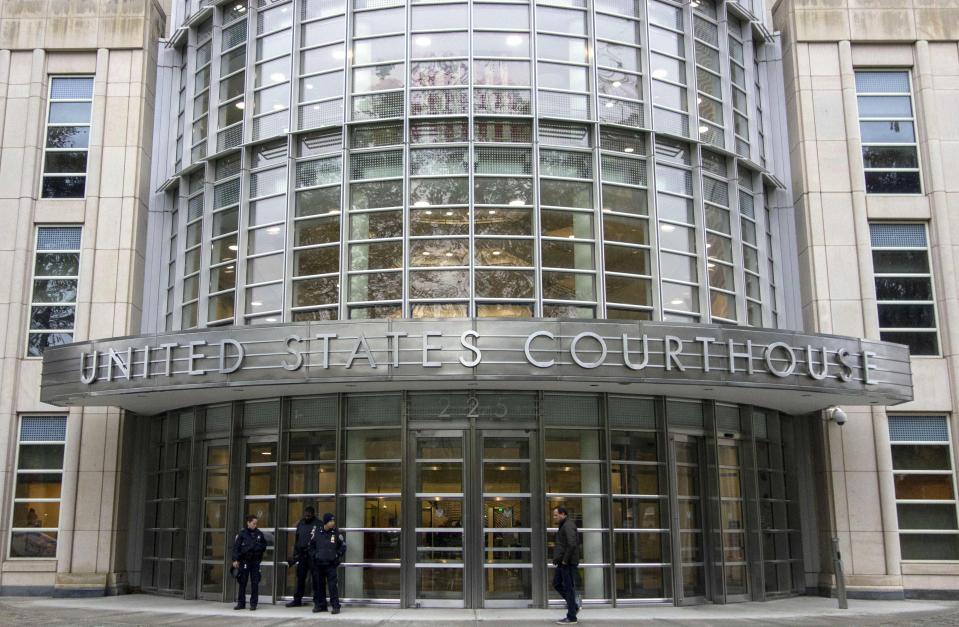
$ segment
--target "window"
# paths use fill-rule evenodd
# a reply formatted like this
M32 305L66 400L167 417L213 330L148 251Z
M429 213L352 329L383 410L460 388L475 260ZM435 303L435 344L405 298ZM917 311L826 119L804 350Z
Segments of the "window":
M891 444L902 560L959 560L959 527L957 523L956 497L949 422L946 416L889 416L888 421Z
M93 77L53 77L50 85L41 197L55 199L84 198L86 179L93 91Z
M73 342L80 258L81 227L39 227L37 231L36 248L33 272L27 353L30 357L40 357L45 348Z
M915 129L915 119L911 95L909 71L857 71L855 75L866 186L867 193L884 194L921 194L921 188Z
M56 558L66 426L66 416L24 416L20 418L15 484L9 555L12 558Z
M875 281L881 339L908 345L913 355L937 355L939 351L936 327L936 317L926 230L925 225L920 223L872 223L870 227Z

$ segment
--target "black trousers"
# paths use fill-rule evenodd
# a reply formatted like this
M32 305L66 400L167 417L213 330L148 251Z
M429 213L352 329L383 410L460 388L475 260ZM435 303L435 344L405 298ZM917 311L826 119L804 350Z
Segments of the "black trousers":
M329 596L329 604L334 608L340 608L340 603L338 593L338 582L337 565L334 563L316 563L313 568L312 575L314 579L314 586L315 594L313 602L315 607L323 608L327 608L327 600L325 588L328 588Z
M255 608L258 604L258 587L261 579L260 562L244 561L239 561L237 580L237 604L241 606L245 606L246 585L249 580L251 585L250 600L250 606Z
M576 587L577 571L575 566L561 564L556 567L554 576L553 585L554 589L560 594L566 603L567 607L567 614L566 618L570 620L576 620L577 613L578 609L576 599Z
M312 558L308 556L301 556L296 564L296 585L294 595L294 601L301 602L304 595L306 578L309 573L311 579L312 595L315 599L321 595L323 590L317 587L318 579L314 574L314 566Z

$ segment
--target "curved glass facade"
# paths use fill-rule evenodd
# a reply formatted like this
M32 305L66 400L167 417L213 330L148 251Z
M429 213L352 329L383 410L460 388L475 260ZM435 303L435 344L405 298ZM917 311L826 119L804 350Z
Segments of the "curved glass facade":
M680 3L656 0L409 2L390 0L306 0L186 4L187 17L171 44L181 50L175 132L171 125L170 217L165 224L166 329L311 320L386 318L541 317L617 318L777 326L775 212L768 210L764 108L764 37L750 22L749 3L708 0Z
M189 408L144 421L145 512L142 587L149 591L221 600L231 598L228 542L246 514L256 514L270 542L262 567L261 601L291 597L296 577L287 564L294 529L306 505L335 512L349 548L340 572L340 594L347 602L468 607L541 607L560 600L549 585L553 572L549 560L556 531L549 514L554 507L566 506L581 532L579 591L586 604L626 605L642 602L704 603L767 599L804 591L798 499L799 427L791 417L757 407L666 398L599 394L456 391L440 393L349 394L266 399Z

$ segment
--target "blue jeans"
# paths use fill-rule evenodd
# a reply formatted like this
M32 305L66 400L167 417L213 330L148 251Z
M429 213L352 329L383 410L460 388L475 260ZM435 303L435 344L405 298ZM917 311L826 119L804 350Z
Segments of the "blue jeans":
M566 618L570 620L576 620L578 610L575 591L576 587L577 571L575 566L561 564L556 567L553 583L554 589L560 594L565 601L567 606L567 613Z

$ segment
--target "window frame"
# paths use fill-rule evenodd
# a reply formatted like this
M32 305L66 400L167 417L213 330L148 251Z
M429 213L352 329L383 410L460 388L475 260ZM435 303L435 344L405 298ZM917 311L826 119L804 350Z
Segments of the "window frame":
M17 415L17 429L16 448L12 470L13 485L7 537L8 541L5 559L20 561L49 561L59 559L56 553L60 550L59 536L61 517L58 510L57 527L14 527L15 504L19 502L30 502L59 503L62 512L63 492L63 477L65 472L66 446L68 436L69 418L67 414L46 414L24 413ZM57 532L57 546L53 557L20 557L12 555L13 541L13 533L28 531ZM61 489L60 496L56 498L17 498L16 493L17 480L21 473L26 474L50 474L59 473ZM24 444L28 446L37 445L64 445L64 457L61 461L59 470L49 469L19 469L21 448ZM23 442L22 437L23 419L31 417L64 418L64 439Z
M899 92L860 92L857 85L855 94L857 105L857 120L860 124L864 121L883 121L910 122L913 126L914 137L911 143L867 142L863 141L860 129L860 154L864 175L864 190L866 183L866 175L871 172L916 172L919 179L918 185L919 189L914 192L873 192L865 191L866 195L889 196L922 196L924 192L924 179L919 147L919 128L916 110L913 86L913 75L912 68L876 67L856 67L854 71L854 81L857 74L874 73L872 74L906 72L909 89L908 94ZM917 167L913 168L874 168L866 167L864 151L868 147L901 147L903 146L912 147L915 151ZM859 100L860 96L873 97L890 96L899 97L908 95L910 104L911 117L894 116L872 117L863 117L859 107Z
M957 519L957 525L955 529L898 529L899 536L925 534L956 536L959 543L959 485L956 478L955 449L953 445L953 430L949 414L932 413L932 414L891 414L886 419L894 417L906 418L915 417L930 417L941 418L946 426L946 441L916 440L893 440L890 436L890 448L900 445L905 446L946 446L948 450L948 458L951 466L950 470L918 469L892 470L894 481L897 476L904 475L925 475L942 476L949 475L951 479L953 499L901 499L895 497L898 518L898 508L899 504L912 505L946 505L951 504L956 511ZM906 562L937 563L957 563L959 560L945 560L906 558L900 556L901 561Z
M43 200L83 200L87 198L90 145L93 123L93 107L95 92L95 76L91 74L54 74L48 76L46 107L44 123L43 148L38 197ZM86 103L90 103L90 115L88 121L84 123L52 123L53 127L84 127L88 129L88 137L87 146L83 148L52 148L47 146L49 130L51 126L50 115L53 103ZM83 173L53 173L49 174L45 172L47 157L50 152L84 152L87 156L86 167ZM76 197L53 197L44 195L44 183L48 176L54 178L82 177L84 181L83 195ZM89 99L63 98L53 99L53 90L54 82L58 79L89 79L91 83L91 95Z
M898 332L934 332L936 341L936 352L929 354L913 354L910 350L910 358L934 358L942 356L942 346L940 334L940 325L938 313L938 301L934 276L929 235L929 221L870 221L869 225L894 224L920 224L923 228L926 245L923 249L907 246L874 246L870 240L870 253L877 251L910 251L923 250L926 255L929 268L929 273L877 273L873 265L873 282L874 286L877 279L903 277L926 278L930 281L931 300L880 300L877 295L875 300L877 307L876 311L878 322L879 306L884 305L932 305L935 327L884 327L879 323L878 328L881 334L883 331Z
M32 311L34 306L57 306L72 307L74 311L73 325L70 331L71 338L75 340L77 308L79 297L79 287L82 268L83 246L83 226L76 224L35 224L34 229L34 238L30 272L28 311L24 344L24 358L32 360L42 359L42 355L30 355L30 336L36 333L42 334L54 332L50 329L32 329ZM78 258L77 275L72 277L65 275L38 275L45 279L74 279L77 283L77 297L71 303L39 303L34 300L34 283L38 277L36 273L36 262L39 251L38 247L40 230L47 228L73 228L80 231L80 242L77 249L73 250L65 249L54 249L41 251L45 253L76 253Z

